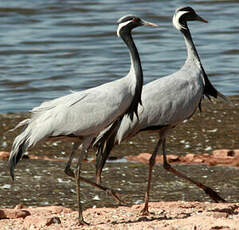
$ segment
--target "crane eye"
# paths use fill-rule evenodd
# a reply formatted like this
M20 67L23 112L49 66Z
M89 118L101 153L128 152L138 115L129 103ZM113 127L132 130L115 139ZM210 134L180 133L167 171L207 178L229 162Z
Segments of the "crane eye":
M138 23L138 19L137 18L133 18L132 21L136 23L137 21Z

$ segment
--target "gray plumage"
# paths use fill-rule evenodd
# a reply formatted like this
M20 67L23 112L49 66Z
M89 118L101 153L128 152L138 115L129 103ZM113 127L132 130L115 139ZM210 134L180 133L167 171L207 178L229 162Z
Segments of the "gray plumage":
M165 157L164 165L166 169L169 165L166 160L165 145L167 136L171 129L181 123L186 119L189 119L201 105L201 101L205 95L209 99L212 97L217 98L218 96L226 100L228 99L215 89L210 82L203 68L199 57L193 42L187 25L187 21L196 20L207 22L196 14L194 10L190 7L184 7L176 10L173 19L174 26L183 33L187 50L187 58L181 69L175 73L161 78L145 85L142 92L142 100L143 106L140 106L138 111L139 119L134 116L133 122L128 117L124 117L110 136L106 136L107 129L100 134L96 141L98 148L97 160L96 167L97 183L100 183L100 180L102 169L109 154L114 145L130 138L142 131L154 131L159 133L159 141L151 158L151 170L155 162L155 155L157 154L159 146L163 143L163 153ZM148 212L147 203L143 212ZM223 199L218 198L221 202Z
M70 94L50 101L44 102L39 106L35 108L31 111L31 117L19 123L16 128L21 126L25 126L23 132L16 137L13 144L9 160L10 170L10 174L14 179L14 168L26 150L34 146L40 141L61 139L62 140L69 140L75 142L71 157L78 146L78 142L82 140L82 148L78 163L78 171L80 171L80 166L83 156L96 136L105 128L119 119L125 114L132 118L137 111L138 104L141 102L141 95L143 80L143 75L139 55L131 35L131 30L139 26L157 26L157 25L147 22L135 16L129 15L123 17L118 20L118 29L117 34L125 41L130 53L131 67L129 73L124 77L115 81L111 82L86 90ZM79 221L83 223L82 215ZM79 208L79 217L81 211ZM78 174L78 180L80 179Z

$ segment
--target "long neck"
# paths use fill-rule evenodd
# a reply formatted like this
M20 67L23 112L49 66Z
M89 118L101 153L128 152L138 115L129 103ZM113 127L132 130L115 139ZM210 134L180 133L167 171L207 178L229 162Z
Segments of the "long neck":
M181 32L183 33L184 37L187 50L187 61L193 61L200 65L201 67L201 64L200 59L194 44L192 39L191 34L187 26L186 25L186 29L183 29Z
M132 38L132 36L130 32L128 32L121 35L122 38L126 44L129 50L131 63L130 72L135 74L136 80L142 80L143 78L143 74L142 70L141 63L138 51Z
M129 76L130 78L134 78L135 82L135 90L133 99L130 106L126 112L130 117L132 120L134 112L138 118L137 108L139 103L142 104L141 99L141 95L143 83L143 73L141 65L140 57L134 42L131 35L130 31L128 31L124 33L121 33L121 37L124 41L129 49L131 64Z
M219 92L218 92L211 83L200 61L200 59L194 44L189 30L186 24L186 29L184 30L183 28L182 33L183 33L187 49L187 54L188 56L186 62L189 61L189 62L192 61L198 65L201 68L202 74L204 81L204 90L203 94L207 96L210 100L210 96L217 98L218 95L224 99L226 97Z

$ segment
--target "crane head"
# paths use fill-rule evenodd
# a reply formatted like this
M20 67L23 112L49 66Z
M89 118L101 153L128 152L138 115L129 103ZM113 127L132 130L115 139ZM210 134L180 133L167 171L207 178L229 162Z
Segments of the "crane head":
M180 30L187 29L187 21L196 21L194 20L200 21L206 23L208 23L208 21L204 19L197 14L193 8L186 6L188 7L182 7L175 10L175 13L173 17L173 24L177 30Z
M145 26L158 27L158 25L144 20L140 18L133 15L128 15L121 17L117 22L118 26L117 35L120 36L121 31L130 31L135 28L141 26Z

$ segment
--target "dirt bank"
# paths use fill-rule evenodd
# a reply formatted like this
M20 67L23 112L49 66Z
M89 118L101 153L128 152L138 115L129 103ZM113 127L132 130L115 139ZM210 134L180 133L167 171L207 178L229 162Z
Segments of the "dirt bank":
M26 208L18 207L14 209L4 209L0 210L0 229L15 229L19 230L32 229L36 230L41 229L80 229L103 230L118 229L127 230L125 229L136 230L144 229L177 230L214 230L218 229L223 230L235 230L239 229L239 203L214 203L186 202L179 201L177 202L158 202L150 203L150 216L143 216L139 215L142 205L134 205L130 207L119 206L118 208L91 208L84 211L85 220L91 224L88 226L78 226L77 221L77 212L61 206L53 206L33 208Z

